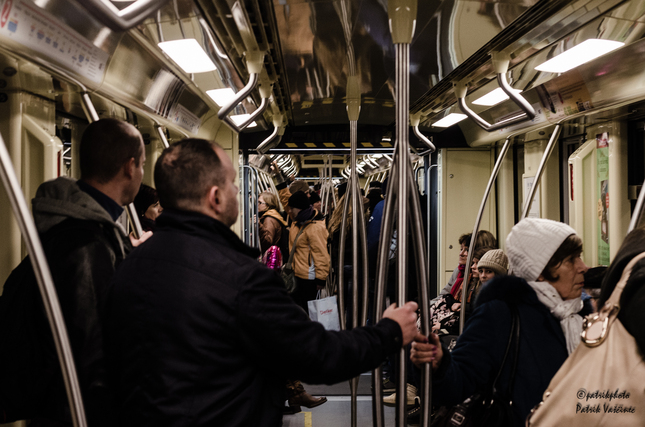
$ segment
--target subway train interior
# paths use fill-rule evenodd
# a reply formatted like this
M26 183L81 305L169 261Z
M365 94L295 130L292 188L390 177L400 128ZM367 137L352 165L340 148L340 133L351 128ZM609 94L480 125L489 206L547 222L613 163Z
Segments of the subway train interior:
M165 147L192 136L217 141L231 158L239 176L239 218L233 229L247 245L258 246L257 199L262 190L276 191L271 165L311 186L320 185L324 213L360 204L359 195L373 181L389 180L389 230L410 230L411 244L399 253L395 272L397 287L418 286L426 300L437 295L450 278L460 253L459 236L480 228L494 233L503 249L506 235L521 218L528 216L564 221L576 230L584 242L583 261L590 267L610 264L629 229L639 225L642 202L639 198L645 170L645 0L137 0L0 0L0 127L4 191L0 191L0 286L32 248L28 240L30 203L40 183L60 176L79 177L78 143L86 125L101 118L116 118L134 124L144 137L146 158L143 182L154 187L153 165ZM309 386L309 392L330 399L325 405L282 418L284 426L406 425L400 408L383 408L372 396L370 375L335 386ZM359 246L365 234L358 214L345 238ZM348 181L347 205L340 205L333 187ZM411 267L419 280L409 283ZM25 420L6 425L27 426ZM358 320L342 319L348 327ZM4 342L0 351L12 351Z

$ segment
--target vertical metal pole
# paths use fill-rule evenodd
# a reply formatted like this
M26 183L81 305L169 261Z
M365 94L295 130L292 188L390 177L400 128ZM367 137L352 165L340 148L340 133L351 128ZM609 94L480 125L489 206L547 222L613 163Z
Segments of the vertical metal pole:
M629 225L627 232L627 234L635 229L638 225L642 216L643 212L643 207L645 203L645 181L644 181L636 203Z
M359 250L358 244L359 237L358 232L359 210L358 198L360 194L358 185L358 181L356 165L357 159L357 121L350 120L350 143L351 148L350 161L350 184L347 189L348 193L351 195L352 213L352 295L352 328L359 327L359 284L358 280L359 276L359 260L358 262ZM350 382L351 396L351 423L352 427L357 426L357 397L358 377L354 377Z
M380 237L378 249L378 258L375 288L374 319L375 324L381 320L385 302L385 298L389 265L388 260L390 247L393 234L394 220L394 211L396 199L397 174L393 173L385 194L384 206L380 232ZM372 372L372 393L373 427L384 427L384 420L382 388L382 368L379 367ZM391 169L396 170L396 165L393 165Z
M243 155L244 163L242 167L243 175L243 186L242 190L243 201L242 199L243 207L243 231L244 241L247 245L251 245L250 238L250 208L249 204L250 180L247 162L249 157Z
M409 183L407 175L410 168L408 149L409 143L408 123L409 119L409 44L400 43L395 45L396 57L396 130L397 150L398 197L397 238L397 303L400 308L406 303L407 280L408 270L406 253L408 248L407 241L407 218ZM406 385L407 371L406 353L404 347L399 351L398 366L397 403L396 407L397 415L397 426L405 427L407 415L406 406L407 389Z
M340 226L338 271L338 289L339 311L339 317L341 330L347 329L347 325L345 313L346 303L345 304L344 285L344 263L347 228L347 222L349 211L350 198L348 192L349 188L344 195L342 217Z
M50 325L62 373L71 412L71 416L74 427L87 427L81 392L66 328L55 288L44 252L34 223L31 217L4 141L0 134L0 168L1 178L26 245L44 304L45 311Z
M530 191L528 197L525 201L524 208L521 215L520 220L524 219L528 214L530 210L532 203L534 197L542 174L545 168L547 162L552 152L556 142L560 134L561 129L561 125L559 122L555 127L544 153L542 157L537 171Z
M417 269L418 295L421 314L421 333L427 336L431 333L429 314L428 280L427 267L428 258L426 256L422 237L423 235L423 227L420 198L416 190L411 192L411 209L409 218L413 228L411 233ZM421 410L420 426L426 427L430 425L431 406L432 398L431 375L431 364L425 363L422 368L422 378L420 386ZM415 182L415 176L409 173L409 179L411 187Z
M162 127L159 125L155 126L155 127L162 143L164 147L165 148L169 148L170 146L169 142Z
M506 138L506 140L497 159L490 177L484 194L480 206L471 237L471 241L469 246L463 284L462 285L462 292L460 316L460 335L463 331L465 322L465 309L467 301L468 285L470 278L470 268L476 247L477 236L481 222L482 216L492 188L495 182L503 161L508 151L512 135Z

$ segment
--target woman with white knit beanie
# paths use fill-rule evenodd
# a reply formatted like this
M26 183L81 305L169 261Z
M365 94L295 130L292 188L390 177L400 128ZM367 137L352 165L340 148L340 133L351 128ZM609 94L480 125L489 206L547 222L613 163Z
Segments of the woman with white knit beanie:
M511 270L517 276L526 280L536 293L538 298L560 322L567 344L569 354L574 350L580 341L583 320L579 313L583 307L581 295L584 284L584 274L588 269L580 257L582 250L582 241L571 227L560 222L537 218L527 218L516 225L508 236L506 242L506 248Z
M505 249L513 276L497 275L483 286L475 303L475 308L452 352L442 347L438 337L432 333L426 342L413 342L410 359L416 364L433 363L433 404L452 406L460 403L477 392L484 392L494 379L500 369L509 340L514 310L519 314L520 326L518 353L511 351L511 361L517 357L517 368L511 383L511 363L505 363L496 389L509 393L508 397L512 402L513 426L523 426L528 413L539 402L551 379L580 341L583 315L591 311L589 304L584 304L580 298L587 268L581 258L582 242L573 228L565 224L547 219L526 218L514 226L506 240Z

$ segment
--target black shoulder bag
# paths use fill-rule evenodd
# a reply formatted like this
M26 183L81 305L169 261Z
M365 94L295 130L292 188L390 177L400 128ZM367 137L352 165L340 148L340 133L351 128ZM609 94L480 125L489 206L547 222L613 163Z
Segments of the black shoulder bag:
M477 392L461 403L451 408L438 411L432 422L432 427L506 427L512 425L513 416L512 403L513 387L518 359L520 335L520 321L517 306L509 304L512 315L512 324L506 349L500 368L491 386L487 386L484 392ZM514 355L511 372L507 394L498 389L498 383L509 355L511 347L514 347Z

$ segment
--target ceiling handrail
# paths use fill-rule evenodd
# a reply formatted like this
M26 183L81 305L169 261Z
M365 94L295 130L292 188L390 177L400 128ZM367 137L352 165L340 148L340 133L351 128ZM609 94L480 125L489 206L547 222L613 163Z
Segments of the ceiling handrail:
M139 0L121 10L116 7L107 0L76 0L76 3L88 11L94 18L114 31L119 32L128 31L142 22L149 16L163 6L169 0Z
M519 94L515 92L506 79L506 74L510 60L511 59L498 52L493 52L492 57L493 65L497 74L497 79L499 86L508 96L524 113L517 116L497 123L492 125L478 115L467 106L465 99L468 89L468 81L463 80L458 82L453 82L455 95L457 96L460 109L479 126L483 129L489 132L534 119L536 115L535 110L526 99Z
M415 135L420 141L426 145L427 150L420 153L417 151L417 155L422 157L426 155L431 154L436 151L436 148L432 141L420 132L419 125L421 117L421 113L410 114L410 123L413 129Z

